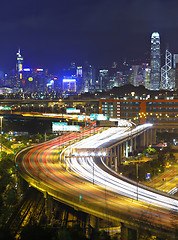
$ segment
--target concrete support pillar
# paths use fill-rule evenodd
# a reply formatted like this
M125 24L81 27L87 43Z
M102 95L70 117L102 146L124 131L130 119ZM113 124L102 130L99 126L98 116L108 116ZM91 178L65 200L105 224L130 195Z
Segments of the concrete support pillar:
M120 144L118 145L117 146L116 152L117 162L117 167L121 164L122 158L125 152L125 146L122 145L124 144Z
M106 164L108 167L109 163L109 157L107 155L106 160Z
M112 165L112 161L113 153L113 149L111 149L110 152L109 163L109 167L113 166Z
M112 148L111 151L110 166L111 167L113 165L114 161L113 162L114 156L114 148Z
M130 150L128 151L132 152L133 148L133 139L134 138L130 139Z
M145 133L146 143L146 147L148 147L149 143L149 139L148 138L149 136L148 129Z
M152 133L152 144L156 144L156 129L154 128L151 129Z
M98 228L98 218L92 215L90 215L90 226L95 229L97 230Z
M108 167L111 167L111 157L112 159L111 155L108 159L109 160L108 163Z
M140 145L141 147L145 147L146 143L145 138L145 132L143 132L140 136Z
M110 162L111 150L111 148L108 153L107 162L107 166L109 167Z
M137 240L137 230L126 227L125 224L121 223L121 240Z
M46 192L44 192L45 206L45 215L48 216L48 193Z
M91 234L91 230L90 221L90 216L88 213L86 221L86 237L89 238L90 238Z
M120 145L117 145L117 167L118 167L121 161L120 154Z
M143 145L145 148L146 144L146 132L144 130L143 137Z
M119 146L119 163L121 164L122 159L123 155L123 145L121 143Z
M118 160L116 155L115 160L115 164L114 162L115 168L116 173L118 169Z
M134 141L134 150L136 150L137 146L136 148L137 144L137 138L135 136Z
M48 222L49 224L51 220L52 221L53 206L53 202L51 198L46 191L45 193L44 191L45 206L45 214L47 217Z
M149 145L152 145L152 129L150 129L149 132Z
M121 225L121 240L128 240L128 228L126 227L125 226L122 222Z
M118 167L117 158L117 146L115 146L114 149L114 168L117 173L117 165Z
M128 141L126 141L125 144L125 157L128 158Z
M115 146L113 149L114 158L116 155L117 157L117 150Z
M150 129L149 132L149 145L152 145L152 129Z

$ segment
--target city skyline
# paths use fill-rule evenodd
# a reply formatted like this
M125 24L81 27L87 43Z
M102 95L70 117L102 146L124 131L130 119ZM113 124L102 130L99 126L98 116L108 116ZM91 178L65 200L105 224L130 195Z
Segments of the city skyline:
M177 39L176 28L177 16L176 11L178 4L175 0L168 1L155 1L153 6L153 0L147 2L147 6L144 9L141 0L131 1L84 1L77 0L76 2L70 0L66 3L61 3L57 0L50 3L46 1L37 1L31 0L26 4L22 1L15 2L10 0L8 3L2 3L1 28L1 41L0 48L2 57L0 61L0 70L4 72L14 68L15 56L17 49L20 48L26 65L47 68L52 72L56 73L70 62L75 61L80 63L87 60L97 67L99 64L108 65L114 61L123 62L125 58L130 60L139 58L143 60L150 56L150 37L153 31L159 32L161 37L161 52L164 53L168 43L171 52L176 53L177 49L175 39Z
M169 57L167 56L168 50L166 50L165 59L165 63L166 65L168 60L171 64L169 68L170 73L167 72L167 65L161 67L160 40L160 36L158 32L153 32L151 36L150 49L151 58L147 63L133 64L127 63L126 60L120 66L115 62L108 68L97 69L89 63L87 62L79 66L74 62L73 62L61 71L60 75L53 75L47 71L49 69L37 68L31 68L24 65L23 59L24 59L19 48L16 54L16 69L10 74L3 74L1 71L1 86L13 88L10 91L28 91L32 92L37 91L37 92L52 91L63 91L64 94L89 92L104 91L130 83L134 86L138 86L142 85L151 90L169 89L170 90L176 89L178 84L177 79L177 58L178 54L172 54L169 52ZM167 84L167 87L164 86L164 80ZM174 67L172 70L172 60Z

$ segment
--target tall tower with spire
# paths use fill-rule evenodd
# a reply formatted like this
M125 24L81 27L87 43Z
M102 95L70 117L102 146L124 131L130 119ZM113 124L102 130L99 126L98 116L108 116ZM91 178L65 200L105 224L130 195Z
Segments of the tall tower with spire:
M17 75L16 87L19 88L20 88L20 83L22 79L23 62L23 58L21 54L20 49L18 49L17 56L16 70L17 74L16 77Z
M161 62L160 45L160 37L158 32L153 32L151 38L151 71L150 88L152 90L158 90L160 89L161 71Z

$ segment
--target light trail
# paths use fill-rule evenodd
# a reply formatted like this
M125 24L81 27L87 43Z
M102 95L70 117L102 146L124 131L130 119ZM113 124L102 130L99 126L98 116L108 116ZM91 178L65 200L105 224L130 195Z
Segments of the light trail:
M146 203L155 205L159 207L163 207L172 211L174 211L178 212L178 201L167 196L167 197L164 196L160 194L154 193L153 191L145 189L142 187L137 187L136 185L128 183L124 181L109 174L101 169L93 162L93 158L91 157L83 158L79 158L79 160L75 159L77 158L72 157L68 162L68 167L74 172L85 179L86 180L91 182L92 184L93 180L95 184L104 188L105 187L111 191L113 192L130 198L137 199ZM94 170L94 174L93 176L93 172Z
M77 150L86 149L91 149L91 148L95 149L103 147L103 148L108 146L114 143L114 142L118 142L122 140L127 137L134 137L132 136L152 126L152 124L143 124L145 125L137 126L135 129L131 130L130 131L130 127L112 127L101 133L87 138L75 145L75 147L74 146L72 147L77 149Z
M97 166L94 161L94 156L92 157L92 153L89 149L97 149L101 147L106 143L108 144L114 140L122 139L146 129L152 125L150 124L145 124L135 128L131 132L127 127L123 128L118 127L116 128L111 128L101 133L88 138L77 143L72 145L65 153L67 156L71 155L72 148L76 151L81 149L85 149L85 153L74 154L79 156L76 158L71 156L65 161L68 169L69 168L74 172L86 180L90 182L94 182L96 185L104 187L105 186L112 191L118 194L135 199L142 201L148 204L151 204L168 209L172 211L178 212L178 200L173 199L167 195L155 192L151 188L145 187L140 184L139 185L135 182L132 182L127 179L122 179L107 173ZM111 172L112 170L107 167L101 159L103 165ZM86 157L81 158L84 154Z
M155 224L167 229L172 227L172 214L177 212L177 199L169 198L169 195L158 193L150 190L151 188L147 187L143 187L138 183L138 188L136 183L117 174L106 166L100 157L86 156L87 157L79 156L69 156L73 149L79 146L78 142L69 146L62 151L59 156L60 146L63 145L67 146L69 141L73 141L81 137L79 133L71 133L59 137L55 139L24 150L16 156L18 167L21 173L29 183L38 188L42 192L46 191L57 199L81 210L101 217L105 214L106 202L107 200L108 216L112 219L121 219L128 215L146 224L150 221ZM95 131L94 129L85 129L82 133L84 137L89 135ZM130 132L125 133L127 126L122 133L123 133L129 136ZM79 195L82 195L82 202L79 201ZM99 166L97 161L99 161L103 168ZM120 138L119 137L116 133L116 138ZM136 201L137 197L138 192L138 201ZM143 131L141 127L139 131ZM65 165L67 169L63 169Z

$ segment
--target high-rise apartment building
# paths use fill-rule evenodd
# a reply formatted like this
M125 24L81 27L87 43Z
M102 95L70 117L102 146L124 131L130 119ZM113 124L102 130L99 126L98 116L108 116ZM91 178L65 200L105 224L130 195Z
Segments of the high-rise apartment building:
M151 38L151 72L150 89L153 90L159 90L160 88L161 70L161 62L160 45L160 37L158 32L153 32Z

